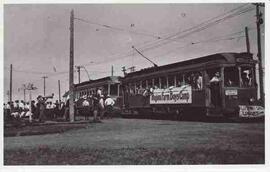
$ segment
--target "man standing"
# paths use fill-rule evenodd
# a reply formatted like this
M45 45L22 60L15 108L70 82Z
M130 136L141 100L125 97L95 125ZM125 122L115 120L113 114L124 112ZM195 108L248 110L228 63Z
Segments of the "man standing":
M111 118L113 111L113 107L115 103L113 99L108 95L104 103L105 105L106 112L109 118L110 116Z
M216 72L214 76L210 81L211 95L211 101L214 106L218 106L221 105L221 101L220 88L220 84L221 80L219 72Z
M39 110L39 122L44 122L45 115L46 105L46 100L44 99L43 98L40 94L37 98Z
M53 93L52 96L44 97L43 97L40 95L37 97L39 110L40 114L39 112L39 122L44 122L45 115L46 105L46 100L49 98L53 98L53 97Z

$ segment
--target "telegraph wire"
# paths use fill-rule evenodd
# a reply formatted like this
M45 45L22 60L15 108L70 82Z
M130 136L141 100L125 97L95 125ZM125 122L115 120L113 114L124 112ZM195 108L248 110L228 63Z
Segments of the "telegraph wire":
M249 12L255 9L256 8L249 8L249 9L237 14L231 15L213 22L214 23L209 23L209 24L201 28L199 28L195 30L185 34L177 37L178 38L173 38L176 39L181 39L193 34L201 31L207 29L212 26L220 23L230 18L243 14L247 12ZM171 42L172 41L168 40L165 42L158 42L158 44L156 45L149 46L144 48L140 48L142 52L146 51L156 48L157 48L164 45L165 44L167 44Z
M79 20L77 21L82 21L82 22L94 25L97 25L103 27L107 29L110 29L124 32L128 32L134 34L146 36L151 37L158 39L162 39L160 38L162 37L158 36L152 34L140 32L130 30L117 27L111 26L106 24L102 24L88 20L80 18L75 18L77 17L73 18Z
M240 31L236 32L228 34L221 36L216 37L209 39L195 42L194 41L192 45L192 42L186 45L175 48L172 50L176 49L183 48L193 45L205 42L210 42L212 41L219 42L217 41L232 39L233 41L232 37L228 37L229 36L231 36L239 34L245 32L243 31ZM120 56L119 57L114 59L109 59L112 60L122 60L122 59L130 57L133 53L129 54L127 54ZM94 63L96 65L104 63L104 62L108 62L108 59L105 59L105 60ZM218 38L224 38L219 40L218 39ZM254 30L254 28L253 28L249 30ZM244 36L240 36L236 38L242 37ZM227 35L227 38L224 37L226 37Z
M245 30L242 30L240 31L228 34L221 36L215 37L208 39L195 42L191 41L191 42L185 45L178 47L172 49L168 51L165 52L167 53L158 54L160 55L154 55L157 56L161 56L171 54L171 52L174 52L180 49L185 48L190 46L199 44L204 43L212 43L222 41L231 41L236 39L240 39L245 37L243 34L241 37L241 34L245 32ZM249 31L257 29L255 28L249 28ZM239 35L240 36L233 36L235 35Z
M200 31L203 30L204 30L212 26L220 23L226 20L231 18L245 13L251 11L255 9L256 8L250 7L246 8L241 10L242 11L237 11L236 10L243 8L243 7L249 5L247 4L246 4L239 7L233 9L228 12L224 13L220 15L207 20L193 27L186 29L175 34L171 35L168 37L163 37L159 40L155 42L150 43L153 44L159 43L159 44L148 47L147 46L142 50L141 50L142 52L147 51L151 49L159 47L170 42L171 39L168 38L171 38L177 36L178 34L186 32L192 30L191 32L187 33L180 38L183 38L190 35ZM116 59L121 58L125 58L131 55L132 55L133 50L129 51L123 55L122 55L119 53L121 56L117 58L113 58ZM212 23L209 23L211 20L221 17L221 16L225 16L225 17L222 18L215 21L212 21ZM204 26L200 28L201 25L206 24L204 23L208 23L207 25ZM100 62L100 63L108 61L108 59L104 59L106 60ZM164 41L164 40L168 42L163 43L160 41ZM235 13L230 14L231 12L235 12L233 11L236 11ZM86 64L85 66L92 65L90 64ZM193 30L195 28L199 28L195 30ZM179 37L176 39L180 39ZM169 39L169 40L165 40L168 39ZM109 56L112 57L114 56ZM112 60L114 59L109 59ZM224 15L228 15L226 16ZM150 40L149 42L151 42Z
M173 34L171 34L165 37L161 37L163 38L161 40L153 41L147 41L143 43L140 45L135 45L138 47L142 45L143 45L147 44L146 45L150 43L150 45L153 44L166 40L173 40L170 38L172 38L180 34L190 31L210 22L213 20L223 16L225 16L244 7L250 4L247 4L240 6L229 11L219 15L211 18L201 23L189 28L183 30L175 33Z
M232 12L242 8L245 6L249 5L247 4L241 6L231 10L230 11L220 15L207 20L195 26L176 33L176 34L171 35L163 38L164 37L158 37L158 39L161 39L157 41L161 41L166 40L170 42L171 41L170 38L174 37L180 34L181 33L187 32L204 24L207 23L207 25L185 34L180 37L179 36L173 39L178 39L183 38L190 35L206 29L212 26L228 19L242 14L253 10L256 8L247 8L241 11L236 11L238 12L229 15L225 17L218 20L212 22L212 23L208 23L208 22L219 17L226 15ZM68 71L57 72L53 73L45 72L31 71L17 70L13 70L16 72L21 72L35 74L47 74L51 76L55 76L63 74L68 73ZM90 24L98 24L103 26L103 27L125 31L125 30L120 28L114 27L108 25L104 25L97 23L93 22ZM127 53L123 55L119 56L116 57L119 57L114 59L121 59L127 57L128 57L133 54L133 50L132 50ZM147 51L149 50L163 45L164 43L162 44L158 44L151 47L147 47L140 51ZM109 60L107 59L103 60L105 61L101 61L93 64L96 64L94 65L100 64ZM86 20L78 18L75 19L80 20L86 22ZM94 71L99 73L104 72L105 74L105 71ZM141 34L142 33L136 32L137 34ZM133 31L127 30L130 32L135 32ZM153 36L152 34L152 37L156 37L158 36ZM87 65L83 65L86 66L91 65L89 64ZM113 59L108 59L110 60L115 60ZM148 36L150 36L149 33Z

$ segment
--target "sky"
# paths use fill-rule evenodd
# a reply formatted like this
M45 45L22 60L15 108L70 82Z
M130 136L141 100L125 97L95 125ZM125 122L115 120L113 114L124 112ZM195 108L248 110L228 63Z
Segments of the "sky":
M70 13L73 8L75 17L74 30L74 55L75 65L83 65L88 72L91 80L111 75L111 66L114 66L114 75L123 76L122 67L128 68L134 65L136 70L153 66L131 48L134 46L159 66L221 52L246 52L246 46L243 29L247 25L249 29L251 52L256 60L257 48L255 6L251 4L235 3L208 4L68 4L20 4L4 4L4 101L8 101L9 79L9 66L13 64L13 100L23 100L22 84L33 83L38 89L32 93L33 98L43 94L43 76L49 76L46 80L46 95L54 93L58 100L58 79L61 83L61 94L68 90L69 50L69 38ZM227 13L239 7L240 9L254 9L243 14L232 17L199 31L186 35L184 31L209 20ZM81 82L90 80L82 68L81 75ZM74 75L74 84L78 83L78 76L77 71ZM262 29L262 44L264 48L264 23Z

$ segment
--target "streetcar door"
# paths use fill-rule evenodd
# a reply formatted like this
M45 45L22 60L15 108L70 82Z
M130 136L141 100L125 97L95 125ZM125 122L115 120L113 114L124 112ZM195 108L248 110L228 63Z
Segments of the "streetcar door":
M207 76L208 74L209 81L207 85L208 85L208 91L207 89L208 96L205 97L208 98L209 105L212 107L216 108L220 108L222 105L222 96L221 91L222 85L221 72L219 68L215 68L207 71Z

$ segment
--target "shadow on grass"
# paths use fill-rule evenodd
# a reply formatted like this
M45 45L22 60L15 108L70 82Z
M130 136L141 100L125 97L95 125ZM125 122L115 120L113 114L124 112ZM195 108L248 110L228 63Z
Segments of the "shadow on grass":
M70 130L85 128L87 124L60 124L62 125L57 124L55 125L49 125L31 126L32 125L17 127L5 127L4 130L4 137L20 136L35 135L50 134L57 133L61 133Z
M111 149L71 149L67 148L51 149L45 145L40 145L38 148L30 150L10 150L4 152L4 165L167 165L174 164L172 165L189 164L264 164L264 153L253 150L252 149L246 152L241 152L229 149L227 150L222 150L217 148L192 150L187 150L167 149L163 148L157 149L133 148Z

